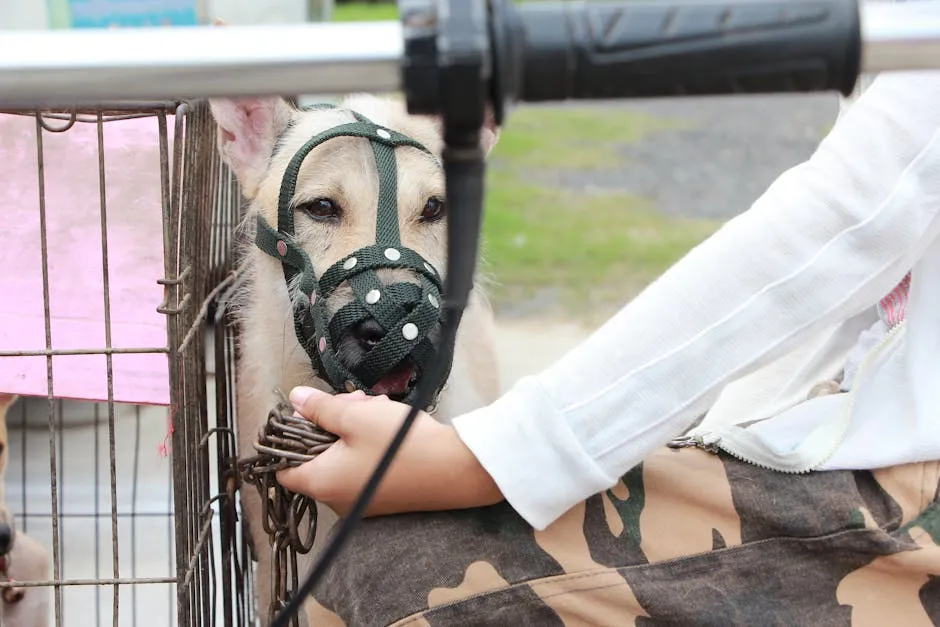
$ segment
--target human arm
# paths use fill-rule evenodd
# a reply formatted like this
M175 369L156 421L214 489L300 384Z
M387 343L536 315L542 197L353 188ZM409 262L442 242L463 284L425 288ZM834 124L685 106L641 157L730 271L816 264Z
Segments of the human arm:
M537 376L524 378L495 403L453 421L460 437L487 470L512 506L536 528L543 528L576 502L612 485L618 477L667 440L685 429L714 402L726 384L764 365L825 328L871 306L894 287L937 234L940 205L940 151L936 140L940 117L940 73L885 74L844 114L810 160L784 173L754 205L681 260L584 342Z

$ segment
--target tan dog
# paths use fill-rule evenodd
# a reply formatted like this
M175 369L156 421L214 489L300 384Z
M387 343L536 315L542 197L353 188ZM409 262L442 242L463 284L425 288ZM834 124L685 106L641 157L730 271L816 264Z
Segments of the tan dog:
M5 577L0 572L0 579L9 578L16 581L47 581L50 577L50 557L47 550L33 539L22 533L16 533L13 520L6 506L4 495L5 475L8 457L7 445L8 437L6 414L9 408L17 400L16 396L0 394L0 556L9 566ZM0 596L0 624L4 627L47 627L49 618L50 593L47 587L28 587L15 590L6 590Z
M253 234L255 216L259 213L276 229L279 186L289 160L306 141L324 130L355 120L348 111L355 110L374 122L419 141L439 158L443 146L442 129L438 118L408 115L403 102L358 94L343 101L338 110L299 111L280 98L211 101L211 109L219 127L218 145L223 158L236 174L248 205L245 223ZM249 237L242 258L246 278L235 300L241 327L237 407L240 457L251 456L259 429L278 400L276 390L286 392L298 385L310 385L326 391L332 390L313 370L308 356L296 339L289 293L280 262L257 248ZM297 241L310 257L318 277L329 267L363 246L375 243L379 183L372 149L366 139L338 137L315 148L301 167L294 204ZM478 282L459 329L451 374L433 416L442 422L494 401L499 393L492 312ZM445 271L447 219L423 220L429 212L439 214L444 193L443 170L415 149L396 150L398 169L397 197L402 244L416 251L441 272ZM246 486L241 497L259 562L256 572L259 615L266 621L271 563L269 539L260 526L260 501L254 487ZM326 301L331 314L351 299L351 290L342 286ZM492 123L485 128L480 142L487 154L498 139L498 130ZM401 270L378 270L379 279L385 284L407 279ZM336 518L321 507L319 542ZM309 216L304 209L312 204L321 214ZM316 546L300 569L308 570ZM392 398L405 391L393 388L386 390ZM330 219L323 220L323 213L332 211Z

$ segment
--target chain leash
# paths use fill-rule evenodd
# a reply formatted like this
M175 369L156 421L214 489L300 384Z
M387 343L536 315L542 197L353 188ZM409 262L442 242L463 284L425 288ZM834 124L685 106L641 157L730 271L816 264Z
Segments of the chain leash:
M261 523L270 540L272 563L270 587L270 605L267 609L268 623L272 622L286 604L286 600L299 589L298 555L304 555L312 549L317 529L317 511L315 502L307 496L288 491L276 481L275 473L284 469L298 466L315 458L338 440L338 436L325 431L309 420L294 416L291 404L280 393L281 401L270 412L255 444L256 456L239 461L239 469L243 483L253 484L261 497ZM291 625L299 627L299 618L294 616Z

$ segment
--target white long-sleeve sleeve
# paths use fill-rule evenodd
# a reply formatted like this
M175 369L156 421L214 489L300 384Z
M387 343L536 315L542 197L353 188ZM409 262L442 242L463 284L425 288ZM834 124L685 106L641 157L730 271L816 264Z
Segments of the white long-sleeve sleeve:
M608 487L649 453L684 430L714 402L725 385L780 356L828 326L865 310L891 290L929 245L940 216L940 72L883 74L844 115L808 161L782 174L753 206L688 254L586 340L540 374L522 379L495 403L457 418L453 422L460 436L497 483L508 502L536 529L544 528L577 502Z

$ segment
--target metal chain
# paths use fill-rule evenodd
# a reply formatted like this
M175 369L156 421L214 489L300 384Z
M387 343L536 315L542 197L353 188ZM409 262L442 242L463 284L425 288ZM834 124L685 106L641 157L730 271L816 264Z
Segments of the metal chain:
M270 541L272 563L270 587L270 605L267 610L270 623L286 604L286 599L300 588L300 575L297 566L297 556L306 554L312 549L317 530L317 511L315 502L307 496L290 492L277 482L275 473L284 469L298 466L317 457L339 439L336 435L322 429L312 421L295 416L293 406L280 390L274 390L280 399L275 408L270 411L254 445L257 454L238 463L242 483L254 484L261 498L261 524ZM427 411L432 414L436 409L437 396ZM292 620L293 627L300 627L296 616Z
M338 440L338 436L325 431L309 420L294 416L291 404L279 393L281 400L270 412L255 444L256 455L238 463L243 482L253 484L261 495L262 507L261 523L270 540L272 563L270 587L271 602L268 608L268 622L272 621L284 606L289 595L297 591L300 579L297 556L305 554L312 549L317 529L317 505L308 497L288 491L276 481L275 473L284 469L298 466L313 459ZM291 625L299 627L299 618L295 616Z

